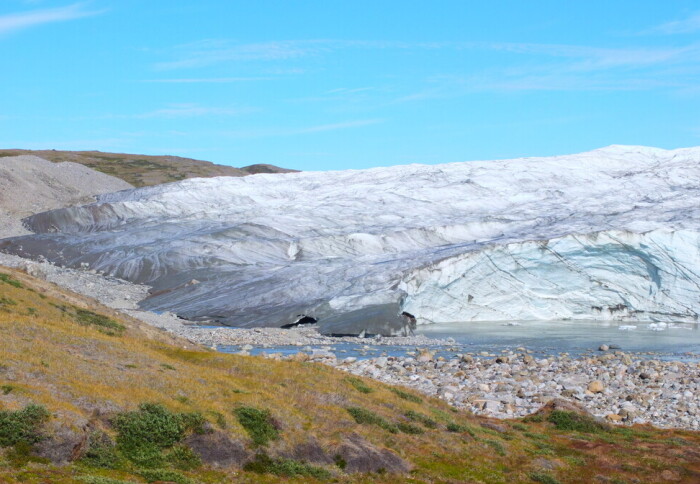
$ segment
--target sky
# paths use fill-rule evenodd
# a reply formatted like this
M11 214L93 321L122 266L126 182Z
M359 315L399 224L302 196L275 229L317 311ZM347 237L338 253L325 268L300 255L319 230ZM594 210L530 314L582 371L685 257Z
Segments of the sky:
M0 148L87 150L190 157L235 166L266 163L303 170L355 169L413 163L439 163L575 153L615 144L645 145L670 149L700 145L700 1L563 1L373 0L255 0L0 0L0 51L4 60L0 78Z

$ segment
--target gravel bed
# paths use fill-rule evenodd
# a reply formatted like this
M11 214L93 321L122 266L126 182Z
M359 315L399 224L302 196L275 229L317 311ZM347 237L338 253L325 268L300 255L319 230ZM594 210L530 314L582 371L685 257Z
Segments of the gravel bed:
M700 363L665 361L635 357L620 351L607 351L595 356L572 359L567 356L535 358L523 347L516 352L508 352L494 358L481 357L464 354L448 359L440 357L434 358L432 351L425 349L414 356L396 357L379 357L359 360L354 358L340 359L330 355L312 355L308 357L356 375L366 376L391 384L403 385L425 394L438 397L457 407L464 408L478 414L501 418L508 418L529 415L553 398L564 398L578 401L592 413L614 423L628 424L649 423L659 427L700 430Z

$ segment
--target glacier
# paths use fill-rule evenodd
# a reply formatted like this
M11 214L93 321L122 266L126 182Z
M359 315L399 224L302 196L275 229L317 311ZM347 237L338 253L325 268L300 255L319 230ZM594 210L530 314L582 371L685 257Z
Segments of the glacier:
M671 150L633 146L612 146L576 155L336 171L196 179L100 195L95 203L36 214L23 221L36 234L0 240L0 251L32 258L43 258L60 265L89 268L116 277L152 286L151 295L140 303L144 309L173 312L184 318L241 327L288 325L304 317L316 318L324 332L358 331L386 332L400 328L411 315L419 324L475 321L592 320L667 322L697 322L700 309L700 147Z

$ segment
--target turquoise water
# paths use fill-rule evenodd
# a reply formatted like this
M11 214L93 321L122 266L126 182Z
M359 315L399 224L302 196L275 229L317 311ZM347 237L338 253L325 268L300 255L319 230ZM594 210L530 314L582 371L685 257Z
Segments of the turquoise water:
M416 332L434 338L454 340L454 345L438 348L438 356L450 357L458 353L481 353L500 354L502 350L514 350L523 346L539 357L556 356L567 352L573 357L595 352L603 343L623 351L657 359L671 360L700 361L700 326L696 324L674 324L662 326L645 323L628 323L585 321L547 321L514 323L484 322L457 323L420 326ZM340 358L350 356L365 358L383 355L400 356L416 350L416 346L374 345L372 338L363 344L338 343L331 346L331 350ZM250 354L271 353L294 354L303 348L296 346L279 346L270 348L254 348ZM240 351L238 346L219 347L219 351L230 352ZM322 346L312 346L314 350Z
M514 349L522 346L541 354L554 355L566 352L573 356L584 354L591 350L597 350L602 344L619 346L622 351L636 353L654 353L667 358L687 358L700 356L700 325L683 323L664 325L645 323L630 323L587 321L558 321L532 322L514 323L458 323L426 326L421 328L421 333L434 338L443 338L452 337L461 345L474 351L499 351L503 349Z

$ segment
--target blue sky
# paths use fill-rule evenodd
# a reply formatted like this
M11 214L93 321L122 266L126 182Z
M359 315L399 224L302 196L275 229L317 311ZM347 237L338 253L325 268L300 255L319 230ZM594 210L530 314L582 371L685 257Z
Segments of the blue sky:
M93 150L150 154L172 154L239 166L262 162L306 170L346 169L412 163L432 163L573 153L613 144L637 144L669 148L700 145L700 1L467 1L377 0L371 1L95 0L79 2L52 0L1 0L0 5L0 50L5 60L0 78L0 148Z

